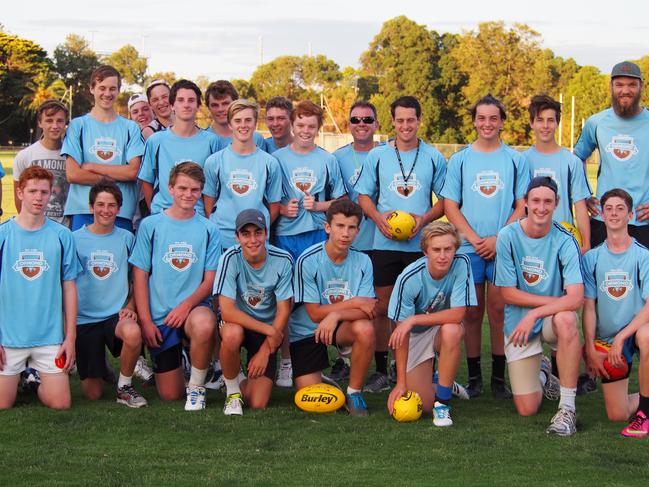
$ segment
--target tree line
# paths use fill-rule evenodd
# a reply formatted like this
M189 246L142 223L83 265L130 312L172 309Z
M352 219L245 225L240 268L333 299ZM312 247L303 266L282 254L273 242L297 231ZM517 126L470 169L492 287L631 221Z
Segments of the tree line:
M609 105L608 73L601 73L595 66L579 66L573 58L565 59L542 47L542 36L525 24L506 25L503 21L481 22L476 29L459 34L439 33L404 16L386 21L361 55L359 68L342 67L325 56L281 56L257 67L249 80L231 80L242 97L254 99L263 105L271 96L284 95L295 101L305 99L324 104L328 114L326 130L346 130L348 110L357 98L368 99L377 106L382 133L391 133L389 105L396 97L407 94L416 96L423 106L421 134L426 140L443 143L465 143L475 136L469 113L470 105L489 92L502 100L509 111L502 138L512 145L526 145L532 143L526 107L534 94L546 93L557 98L563 93L563 144L568 145L570 133L570 99L575 96L576 137L581 129L581 120ZM151 79L163 78L172 84L178 77L173 71L149 73L147 60L130 43L105 56L97 55L83 37L71 33L50 55L35 42L0 31L0 145L29 142L35 108L46 98L57 98L71 102L73 117L85 113L90 109L92 98L88 90L88 80L93 69L101 63L111 64L121 72L126 85L118 100L121 113L126 115L126 101L131 93L142 91ZM649 75L649 55L636 60L647 79ZM194 81L204 90L212 80L199 75ZM200 120L207 126L209 115L205 110ZM646 104L649 94L645 93L642 101Z

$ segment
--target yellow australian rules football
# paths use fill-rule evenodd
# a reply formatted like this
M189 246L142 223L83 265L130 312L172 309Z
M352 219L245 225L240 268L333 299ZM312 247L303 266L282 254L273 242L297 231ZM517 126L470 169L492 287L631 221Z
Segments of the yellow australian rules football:
M583 240L580 232L578 228L572 224L568 222L564 221L561 221L560 224L566 229L574 236L578 243L580 247L583 245Z
M345 395L341 390L331 385L323 383L317 383L302 388L295 393L294 400L295 404L303 411L315 413L329 413L337 410L345 404Z

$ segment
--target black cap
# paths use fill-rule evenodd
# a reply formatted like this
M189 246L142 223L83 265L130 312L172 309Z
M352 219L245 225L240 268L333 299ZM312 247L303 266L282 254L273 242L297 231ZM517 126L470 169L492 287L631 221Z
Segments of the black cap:
M642 80L643 78L642 73L638 65L634 63L628 61L624 61L617 64L613 67L611 74L611 78L619 77L619 76L635 78Z
M247 209L242 211L237 215L235 223L235 228L237 232L247 225L252 224L258 227L258 228L266 230L266 221L264 216L259 210L255 209Z
M550 189L558 196L558 187L554 179L548 176L538 176L533 178L532 179L527 187L526 196L533 189L540 187L546 187Z

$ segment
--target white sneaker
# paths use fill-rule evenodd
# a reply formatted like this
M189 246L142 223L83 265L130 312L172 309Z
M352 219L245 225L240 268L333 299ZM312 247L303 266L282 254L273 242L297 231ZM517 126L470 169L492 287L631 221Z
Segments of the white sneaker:
M292 387L292 378L293 374L292 365L289 361L289 363L282 362L278 371L275 382L276 386L288 388Z
M442 427L448 427L454 425L450 414L450 408L449 406L439 402L435 402L433 410L433 422L435 426Z
M139 356L137 361L135 367L133 374L147 384L153 380L154 376L153 370L150 368L144 356Z
M549 426L546 431L549 434L555 434L559 436L570 436L576 433L576 424L577 420L575 411L573 411L564 407L560 407L557 412L553 417Z
M186 396L185 411L197 411L205 409L206 403L206 392L205 387L201 386L188 386L186 389Z
M138 408L147 406L147 402L145 398L138 392L134 388L131 384L129 384L117 389L116 403L123 404L131 408Z
M223 411L225 416L232 416L234 415L239 416L243 416L243 401L240 393L234 393L227 396L225 402Z

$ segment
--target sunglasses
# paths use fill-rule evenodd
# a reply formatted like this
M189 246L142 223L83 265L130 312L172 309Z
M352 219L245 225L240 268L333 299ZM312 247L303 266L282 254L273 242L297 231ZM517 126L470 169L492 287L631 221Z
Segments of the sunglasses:
M350 123L355 125L360 123L371 124L375 122L375 118L371 116L361 117L357 117L353 116L351 117L350 118Z

